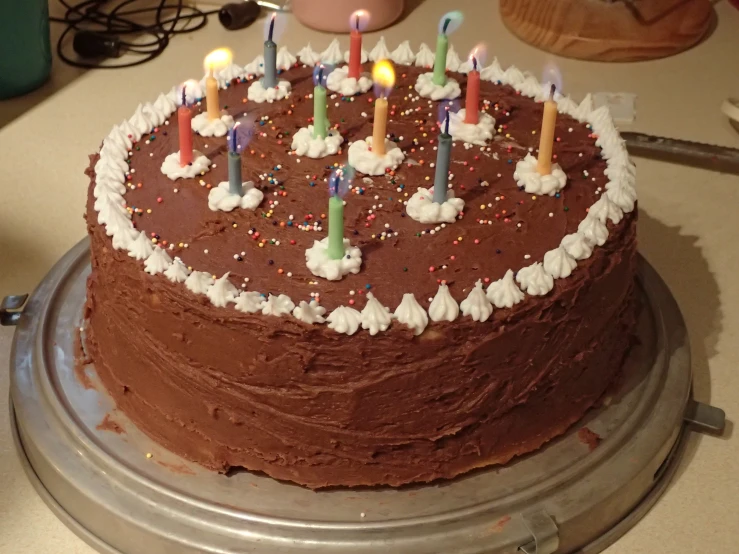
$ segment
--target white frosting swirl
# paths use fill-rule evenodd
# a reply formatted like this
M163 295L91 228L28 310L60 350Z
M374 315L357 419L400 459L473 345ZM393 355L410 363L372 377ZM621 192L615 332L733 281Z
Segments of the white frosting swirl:
M536 194L545 194L553 196L565 187L567 179L566 174L557 163L552 164L550 175L541 175L537 170L537 159L529 153L521 160L517 164L514 173L514 178L519 186L522 186L527 193Z
M336 65L340 63L343 59L343 54L339 45L338 39L334 39L326 49L320 54L321 60L324 64Z
M358 140L351 144L348 150L348 161L350 165L360 172L369 175L384 175L387 170L394 170L403 162L405 155L396 143L387 139L385 141L385 147L386 153L382 156L380 156L370 150L372 143L372 137L368 137L364 140Z
M559 112L567 114L573 117L576 117L578 106L569 96L561 96L556 99Z
M590 93L588 93L579 104L576 114L576 118L581 121L585 121L589 119L590 115L594 109L594 103L592 97Z
M634 210L636 199L636 192L634 188L624 182L613 181L606 185L607 192L603 194L607 195L610 201L617 206L624 212L629 213Z
M269 87L265 88L261 80L256 80L251 83L247 92L248 99L257 103L262 103L266 102L271 103L275 101L281 100L289 96L291 91L291 85L289 81L282 80L278 82L276 87Z
M390 59L395 63L401 65L409 65L413 64L416 58L416 55L413 51L408 40L404 40L390 55Z
M95 166L96 175L103 177L104 175L106 178L113 179L122 184L129 169L125 161L119 158L111 158L110 155L104 155L101 148L101 155ZM102 147L105 148L105 143Z
M359 79L348 76L349 70L347 65L333 70L328 76L326 83L326 87L330 90L339 93L343 96L351 96L369 91L373 87L373 82L369 75L365 73L360 75Z
M181 283L185 282L190 273L189 269L182 261L179 257L175 257L173 262L164 272L165 277L174 283Z
M180 153L177 151L167 156L161 166L161 172L166 175L169 179L174 180L182 178L192 178L207 171L211 164L210 160L204 155L197 151L193 151L193 159L192 163L184 166L180 166Z
M301 49L298 53L298 57L303 64L307 66L313 66L317 64L322 60L320 54L313 50L309 42L308 45Z
M421 334L425 329L428 324L428 316L426 312L417 301L412 293L405 293L400 304L396 309L392 317L413 330L415 335Z
M530 295L541 296L548 294L553 289L553 277L545 271L542 263L537 262L519 270L517 274L516 279L524 291Z
M118 201L122 201L123 199L122 195L126 192L125 187L122 183L115 180L107 179L101 179L99 174L96 177L96 183L93 189L93 195L95 198L99 198L103 197Z
M435 60L435 56L426 43L421 43L419 50L415 57L415 66L419 67L432 68L434 64Z
M260 204L264 197L263 192L255 187L252 181L242 182L243 195L231 194L228 180L220 183L217 187L211 189L208 196L208 206L210 210L229 212L237 208L249 210L255 210Z
M458 82L451 78L447 78L445 85L438 85L433 82L433 72L419 74L416 83L414 87L420 96L434 100L451 99L458 98L461 94L461 90Z
M213 305L217 307L225 307L228 303L235 302L238 292L238 291L228 278L230 273L226 272L222 277L218 279L207 289L206 294Z
M568 253L562 245L545 253L543 260L543 267L545 271L555 279L565 278L569 276L575 268L577 264L576 260Z
M583 260L589 258L592 254L593 248L593 244L584 237L582 233L577 232L564 236L560 244L565 250L565 251L576 260Z
M447 52L446 63L446 69L449 71L458 71L460 67L461 63L460 58L455 49L451 44Z
M440 284L436 294L431 302L428 313L431 320L435 322L442 321L453 321L459 316L459 306L455 299L452 297L446 284Z
M343 333L349 335L353 335L357 331L362 320L362 316L360 312L350 307L344 306L340 306L331 312L327 319L329 328L339 333Z
M234 121L233 117L227 114L222 114L220 118L211 119L205 111L197 115L193 118L191 123L193 131L198 132L201 136L210 137L222 137L226 135L229 129L234 126Z
M496 119L484 112L479 112L477 124L465 123L466 113L466 109L462 108L457 112L450 112L449 117L449 131L454 140L463 140L465 143L474 144L482 146L486 145L488 141L492 139L495 132Z
M113 210L110 213L105 224L106 234L109 236L114 236L123 231L133 230L133 226L128 214L123 214L119 211ZM125 237L119 237L119 243L121 244L125 243Z
M498 81L502 81L504 73L497 59L498 58L494 58L491 64L480 71L480 75L481 79L495 82Z
M226 88L232 81L244 78L247 74L245 70L242 66L232 63L231 64L218 71L214 76L218 83L220 89Z
M123 120L119 126L122 132L128 137L129 137L132 142L137 142L142 135L136 131L128 120Z
M617 224L623 219L623 212L620 207L610 200L607 193L605 193L589 208L588 212L590 216L597 218L600 222L605 224L609 220L615 224Z
M244 67L244 70L247 75L256 75L254 76L264 75L264 55L258 55L255 59Z
M151 103L146 103L143 107L143 112L145 116L151 123L154 128L162 125L172 112L165 112L161 110Z
M164 249L157 245L152 253L144 262L145 271L151 275L162 273L172 265L172 260L171 258Z
M509 66L503 73L500 80L503 84L507 84L515 88L522 83L525 79L524 74L515 66Z
M362 261L362 253L359 247L351 246L350 240L346 238L343 239L345 254L341 259L333 259L328 256L328 247L329 241L327 236L319 241L314 241L313 246L305 250L306 261L306 265L311 272L315 275L330 280L339 280L346 275L350 273L355 274L359 273Z
M286 71L290 69L297 62L297 58L288 51L286 46L281 47L276 56L276 67L281 70Z
M283 315L289 315L295 307L294 303L287 295L283 294L276 295L269 294L267 299L262 308L262 315L269 315L279 317Z
M599 219L588 214L578 226L578 230L590 243L602 246L608 238L608 230L605 224L600 221Z
M522 94L522 95L533 98L538 98L542 92L542 86L538 79L533 74L525 74L523 81L517 84L514 88Z
M459 304L463 315L467 316L471 316L474 321L485 322L489 318L493 311L493 307L491 303L488 299L483 288L482 282L479 278L466 298Z
M316 300L311 300L309 303L305 301L300 301L299 305L295 307L292 313L294 317L303 322L308 324L323 323L327 320L323 317L326 311L325 307L320 306Z
M130 257L139 260L144 260L152 254L154 250L151 240L146 235L144 232L139 232L137 238L130 243L128 251Z
M109 141L114 143L122 147L126 151L130 150L132 146L132 142L130 137L122 130L120 126L114 126L109 134L104 141L105 142ZM162 97L164 95L159 95Z
M142 104L139 104L133 116L129 120L132 126L137 132L140 136L149 133L153 129L154 125L148 118L144 112Z
M246 313L255 313L260 312L266 303L264 296L258 292L254 291L240 292L236 302L235 308L240 311Z
M192 271L185 281L185 287L193 293L196 294L206 294L211 286L213 285L214 279L209 273L200 271Z
M309 125L299 129L293 136L291 147L299 156L306 156L310 158L317 159L337 154L344 140L340 133L336 130L330 129L325 138L313 136L314 125Z
M124 206L123 196L117 195L118 199L111 198L114 195L109 195L105 196L101 196L94 202L94 209L98 211L98 223L105 224L110 219L112 211L116 211L122 214L127 218L131 217L129 213Z
M106 225L106 231L108 235L112 235L112 245L115 250L128 250L133 241L138 237L139 232L135 229L133 227L129 221L127 226L122 226L114 230L110 224Z
M361 324L363 329L369 330L371 336L375 336L379 331L386 331L390 325L392 320L389 309L381 304L370 291L366 294L367 302L361 313Z
M369 52L369 60L376 62L385 59L390 59L391 55L386 45L384 36L381 36L374 48Z
M496 308L510 308L523 300L525 295L516 284L514 280L514 275L513 271L509 269L504 276L500 279L491 283L488 287L487 292L487 297Z
M407 202L406 209L407 215L416 221L429 224L446 222L447 223L454 223L457 219L458 214L463 211L465 202L462 198L455 198L453 190L447 190L447 200L440 204L433 201L433 189L427 189L420 186L417 190Z

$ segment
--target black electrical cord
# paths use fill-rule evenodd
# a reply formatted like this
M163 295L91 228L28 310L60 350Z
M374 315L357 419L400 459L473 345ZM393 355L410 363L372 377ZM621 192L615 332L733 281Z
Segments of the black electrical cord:
M66 25L57 42L57 54L62 61L74 67L107 69L131 67L146 63L162 54L173 36L199 30L207 24L208 16L218 13L218 9L206 11L184 4L183 0L160 0L158 5L139 8L134 6L139 0L123 0L111 6L111 0L84 0L73 5L64 0L58 0L67 9L63 18L49 18L53 22ZM137 55L139 59L118 63L105 61L119 56L125 52ZM66 51L69 47L68 36L74 32L73 48L81 56L75 59L69 56ZM142 16L153 13L153 22L140 23Z

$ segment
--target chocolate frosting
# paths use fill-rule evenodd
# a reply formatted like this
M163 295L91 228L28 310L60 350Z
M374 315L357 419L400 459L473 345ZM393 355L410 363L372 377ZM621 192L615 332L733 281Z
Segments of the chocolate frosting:
M463 316L453 322L431 323L421 335L397 323L374 337L363 331L348 337L321 325L307 325L291 317L272 317L219 307L158 275L150 276L124 251L116 251L97 220L90 192L87 210L93 269L88 285L87 348L101 379L118 405L141 429L174 452L221 472L239 466L314 488L341 485L399 485L451 477L534 450L569 427L597 401L617 373L628 348L635 315L636 212L608 225L610 238L545 297L530 297L510 309L497 309L485 324ZM321 220L327 207L327 175L344 154L317 161L288 154L291 136L312 115L310 69L297 67L280 76L293 84L289 101L258 105L242 103L248 85L236 84L221 92L221 104L237 118L246 110L264 120L242 161L242 171L265 191L265 202L256 211L212 212L207 207L207 186L226 180L225 139L195 137L195 147L210 157L216 167L200 179L171 182L158 170L164 157L177 149L175 119L135 146L131 160L133 189L125 196L137 225L193 267L219 276L228 271L238 287L248 278L248 290L288 294L296 303L317 292L327 309L353 302L361 310L368 285L382 303L394 310L405 292L413 292L426 309L442 278L457 301L463 299L477 279L495 279L539 260L577 227L605 184L604 164L588 127L560 114L555 152L570 181L560 197L534 197L517 189L512 176L516 161L537 144L542 106L506 87L483 82L481 97L490 101L489 111L505 129L485 152L456 143L453 152L454 191L467 202L464 218L430 235L430 228L405 217L402 204L418 187L432 184L437 103L417 99L412 88L419 69L400 67L388 127L410 160L391 175L357 180L366 191L347 197L347 236L364 251L362 271L330 283L308 273L303 251L326 232L298 230L299 223ZM372 105L364 94L353 101L336 97L329 106L329 117L349 142L371 135Z

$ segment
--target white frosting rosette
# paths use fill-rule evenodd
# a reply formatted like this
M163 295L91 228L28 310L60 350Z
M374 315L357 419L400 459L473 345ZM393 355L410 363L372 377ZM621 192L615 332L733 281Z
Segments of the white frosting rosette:
M378 155L370 150L372 145L372 137L368 137L364 140L358 140L351 144L348 151L348 161L350 165L360 172L369 175L382 175L388 170L394 170L403 162L405 155L397 144L387 139L385 141L385 148L386 152L383 156Z
M229 129L233 127L234 123L233 117L227 114L223 114L218 118L210 119L207 113L203 112L195 116L192 120L192 130L198 132L201 136L210 137L222 137L226 135Z
M344 139L337 130L329 130L325 138L313 136L314 125L309 125L298 130L293 136L291 147L298 155L305 156L316 159L337 154Z
M326 82L326 87L332 91L337 92L343 96L351 96L369 91L373 87L373 82L368 73L361 73L359 78L349 77L349 69L347 65L333 70L328 76Z
M437 203L433 201L433 189L427 189L420 186L408 201L406 207L406 213L413 219L421 223L429 224L440 223L455 223L459 214L464 209L465 201L460 198L456 198L452 190L447 190L447 200L442 203Z
M554 195L565 187L567 179L566 175L558 164L552 164L551 173L548 175L542 175L537 172L537 159L529 153L524 158L517 163L514 178L519 186L523 187L527 193L538 194Z
M359 272L362 261L362 254L360 248L351 245L350 240L345 238L343 240L345 251L343 258L335 259L328 256L328 247L329 239L326 237L319 241L314 241L313 246L305 250L306 261L306 265L311 272L315 275L330 280L339 280L346 275L350 273L355 274Z
M228 181L223 181L216 187L211 189L208 196L208 205L210 210L229 212L237 208L251 210L255 210L263 200L264 196L263 192L255 187L252 181L242 182L243 195L231 193Z
M461 90L458 82L451 78L447 78L445 85L438 85L433 82L433 72L419 74L414 88L420 96L434 100L453 99L458 98L461 94Z
M466 109L462 108L457 112L449 112L449 132L454 140L460 140L466 143L484 146L488 141L492 139L495 132L496 119L484 112L478 112L478 124L465 123Z
M204 155L197 151L193 151L193 162L182 167L180 164L180 151L167 155L161 166L161 172L166 175L169 179L174 180L182 178L193 178L206 172L209 168L211 164L210 160Z
M291 86L290 82L282 80L278 82L276 87L264 87L264 86L261 80L255 80L249 87L247 94L248 100L258 103L262 103L266 102L270 103L281 100L289 96L291 90Z

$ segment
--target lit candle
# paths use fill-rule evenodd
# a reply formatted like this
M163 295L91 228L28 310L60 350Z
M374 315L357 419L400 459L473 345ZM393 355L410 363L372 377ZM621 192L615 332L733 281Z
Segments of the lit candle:
M447 111L445 117L445 126L443 131L439 133L438 142L437 157L435 171L433 201L440 204L447 200L448 177L451 157L452 138L449 132L449 112Z
M273 40L274 26L275 25L276 13L273 13L268 21L268 30L267 37L264 43L264 75L262 83L265 88L273 88L277 86L276 69L276 57L277 49L276 44Z
M540 136L539 150L537 164L537 172L541 175L547 175L551 174L553 145L557 112L557 104L554 100L554 95L556 90L556 86L552 85L550 91L550 97L544 103L542 126Z
M192 115L186 101L186 85L182 86L182 103L178 111L178 123L179 143L180 163L181 167L192 163L193 157L193 143L191 123Z
M433 83L442 86L446 84L446 61L448 50L448 34L451 34L461 23L463 19L461 12L457 11L446 13L441 19L439 25L439 32L437 39L433 77Z
M207 74L206 79L206 107L208 118L212 120L220 118L220 111L218 93L218 83L214 76L214 71L223 67L231 63L232 55L229 49L221 48L214 51L207 55L204 63Z
M360 28L365 25L369 19L369 13L365 10L357 10L352 15L350 21L350 26L353 24L350 36L350 51L348 77L352 78L359 79L361 70L361 62L362 36Z
M473 68L468 74L465 109L465 123L478 125L479 119L480 75L478 69L478 64L475 50L471 56Z
M329 192L330 196L329 200L328 221L328 247L327 252L330 259L340 259L345 255L344 241L343 198L349 188L353 172L351 166L344 169L338 169L332 175L329 180Z
M392 64L387 60L380 60L374 64L372 75L375 85L375 93L376 95L373 126L372 152L379 156L384 156L386 152L385 146L385 142L387 126L388 104L387 97L394 84L395 78L395 74Z
M228 168L229 190L230 194L237 194L243 196L241 161L241 156L238 150L237 131L239 124L238 122L229 130L228 142L229 146L228 153Z
M313 73L314 85L314 110L313 133L313 138L324 138L327 136L329 124L327 118L327 93L324 84L324 67L322 63L315 67Z

